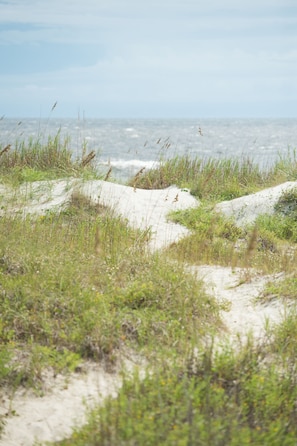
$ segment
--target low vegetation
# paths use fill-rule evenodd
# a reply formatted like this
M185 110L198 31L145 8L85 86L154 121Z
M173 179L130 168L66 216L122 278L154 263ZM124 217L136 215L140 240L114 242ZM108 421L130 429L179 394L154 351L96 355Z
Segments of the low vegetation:
M20 382L32 384L40 378L41 368L52 355L50 366L59 368L83 358L112 362L116 351L123 343L134 349L150 351L154 347L157 338L160 350L170 348L181 351L189 340L203 335L217 318L215 302L203 291L202 284L198 284L177 265L172 265L161 256L147 256L144 249L145 238L141 232L131 230L126 223L117 218L104 208L91 206L85 198L76 196L68 208L59 215L50 214L44 217L22 219L18 218L1 218L0 223L1 240L0 245L0 311L1 315L0 340L4 356L10 355L12 360L7 366L0 368L0 384ZM15 368L19 353L27 348L29 353L23 370L19 363Z
M221 159L207 158L193 158L187 155L179 157L161 159L159 166L149 171L142 171L129 181L129 185L147 189L155 189L168 187L170 185L175 184L182 188L186 188L190 189L192 194L203 201L210 201L215 202L232 199L255 192L261 189L279 184L286 181L296 180L297 176L297 156L295 151L291 151L285 156L280 156L275 164L266 168L261 168L249 158L242 159L230 158Z
M131 380L125 382L116 399L109 398L104 406L91 413L88 426L74 433L71 438L57 443L61 446L72 445L157 445L239 445L295 445L297 433L296 418L296 373L292 368L281 375L277 367L263 367L263 359L265 355L265 346L249 344L244 345L239 353L228 348L214 356L211 349L205 350L201 356L191 359L181 367L172 366L140 380L138 376Z
M263 216L251 227L240 229L233 222L214 212L214 204L221 200L231 199L297 177L295 154L289 155L264 172L249 160L203 160L184 157L166 160L156 169L131 179L130 185L157 189L172 184L189 188L201 201L201 207L176 213L170 217L189 228L192 235L169 247L164 253L149 254L145 248L148 234L132 229L109 209L91 203L79 194L74 195L68 207L58 214L52 213L39 217L3 216L0 220L0 383L3 389L25 386L41 389L44 370L64 373L73 372L84 359L102 362L110 371L114 367L117 352L127 347L148 359L149 369L144 379L138 376L126 377L117 397L107 399L104 405L90 413L87 425L56 445L213 445L247 445L294 446L297 438L296 373L297 318L293 311L278 327L270 327L262 344L251 339L235 349L227 344L219 350L212 347L212 335L220 329L219 306L205 291L203 284L185 271L184 263L242 266L246 271L276 272L284 274L284 280L269 285L261 299L286 299L291 306L297 298L296 257L296 192L283 196L276 207L274 216ZM70 149L56 139L44 146L31 142L28 147L21 144L16 151L3 147L0 153L0 181L15 185L23 181L75 176L96 175L91 156L72 161Z
M49 136L45 144L39 139L32 138L28 141L16 141L14 145L9 144L0 148L0 177L2 183L6 182L16 185L28 181L45 180L73 176L96 176L96 171L94 165L95 152L91 152L87 153L86 147L83 147L80 159L74 159L71 147L71 142L69 138L62 139L59 132L53 137Z
M202 204L195 209L175 213L170 217L174 221L184 225L191 229L191 235L183 239L177 244L171 245L167 251L175 259L196 264L219 264L227 266L246 268L255 268L263 273L270 273L284 271L293 271L296 257L294 234L296 223L290 217L279 215L277 211L273 216L262 216L258 218L254 225L243 228L237 227L233 221L217 213L212 204Z

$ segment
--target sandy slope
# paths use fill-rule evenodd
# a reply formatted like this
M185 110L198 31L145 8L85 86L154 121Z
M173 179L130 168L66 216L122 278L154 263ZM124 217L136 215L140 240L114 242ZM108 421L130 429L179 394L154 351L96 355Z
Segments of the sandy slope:
M236 221L238 226L243 226L254 222L259 215L264 214L273 214L274 210L274 206L284 192L297 187L297 182L287 182L277 186L268 188L253 194L227 201L222 202L216 205L216 210L230 217L233 217Z
M8 199L1 212L14 212L40 214L63 207L69 200L73 191L79 191L88 196L94 201L110 206L117 213L128 219L130 225L144 229L150 227L152 232L151 250L159 249L185 236L188 232L184 227L168 222L166 216L169 211L196 206L200 204L187 192L174 187L164 190L145 191L111 183L95 181L80 183L76 180L61 180L52 182L39 182L23 186L19 192L17 201L14 197ZM121 382L120 373L108 374L101 367L92 365L86 368L85 373L73 375L66 386L63 378L48 378L47 385L49 389L41 398L30 392L26 394L19 390L11 399L6 396L1 402L0 414L7 413L5 433L0 440L0 446L28 446L33 444L34 440L45 441L57 440L69 435L74 424L82 424L85 420L86 407L101 401L104 396L115 393ZM244 336L251 331L256 338L261 338L264 334L265 324L278 322L282 316L284 309L280 303L263 306L255 301L269 277L253 275L251 281L242 283L242 270L217 266L191 267L192 272L204 280L207 289L223 304L222 317L227 329L225 336L232 341L239 335ZM226 214L234 216L241 225L243 220L252 221L256 214L270 211L282 191L297 183L284 183L286 184L246 197L218 205L217 209ZM131 367L131 363L126 359L118 369ZM2 189L1 193L9 197L9 191Z

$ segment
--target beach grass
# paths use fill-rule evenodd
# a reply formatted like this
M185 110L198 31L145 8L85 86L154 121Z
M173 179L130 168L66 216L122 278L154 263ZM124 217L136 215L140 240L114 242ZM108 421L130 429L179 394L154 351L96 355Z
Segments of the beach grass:
M295 151L289 151L286 156L280 156L274 164L268 167L262 168L250 158L225 158L221 159L209 158L191 157L187 155L170 158L161 159L157 167L137 175L129 181L129 185L147 189L153 189L164 188L174 184L182 188L186 188L190 189L193 195L202 200L215 202L233 199L242 196L253 193L266 187L274 186L286 181L296 180L297 176L297 163Z
M207 264L256 269L264 274L284 271L288 273L295 270L296 252L295 241L296 221L289 216L284 216L276 211L274 215L259 216L254 224L241 228L237 226L233 220L218 213L212 203L206 202L198 207L184 211L174 212L170 217L172 221L185 225L191 230L190 235L171 245L167 250L168 255L179 261L200 265Z
M45 142L40 138L31 138L27 141L20 140L16 140L14 144L9 144L0 148L0 177L2 183L19 184L23 182L54 179L63 177L76 176L93 177L98 176L94 165L95 153L92 151L88 153L85 146L83 146L79 157L75 159L71 147L71 141L69 137L62 138L59 130L55 136L49 136Z
M236 346L225 344L219 349L214 348L213 338L223 328L219 316L220 305L205 290L203 283L186 271L183 264L217 264L235 266L266 272L284 272L290 274L282 281L268 285L261 299L285 299L296 303L297 292L295 262L295 195L283 196L276 207L277 219L261 217L255 226L239 229L233 221L214 213L215 202L237 197L284 181L296 179L297 170L291 155L263 172L249 160L191 160L187 157L175 158L146 174L142 173L129 182L134 187L159 188L174 184L191 190L201 201L201 207L176 213L171 218L189 228L193 233L161 253L150 254L145 247L149 233L132 229L110 209L94 204L79 194L73 195L67 207L58 214L53 212L39 217L3 215L0 220L0 384L3 389L15 389L21 386L42 389L44 371L66 374L75 371L82 361L89 360L103 363L109 371L115 364L117 352L126 347L144 357L149 365L146 376L126 376L118 394L90 413L86 426L75 430L70 438L52 444L81 446L116 445L255 445L295 446L297 433L296 384L296 314L285 317L281 324L269 328L263 342L255 341L252 337ZM24 181L94 174L91 159L72 160L66 146L50 140L45 146L21 144L17 153L7 148L0 156L0 182L16 185Z
M51 366L76 362L80 359L90 359L108 362L113 360L115 353L124 343L135 350L146 350L148 355L158 343L160 351L169 348L181 351L189 339L205 335L218 320L218 308L213 299L204 292L203 286L176 264L171 263L163 256L146 254L145 247L147 233L130 229L127 224L106 208L92 205L84 198L76 195L67 208L58 215L53 213L35 218L6 217L0 218L0 255L1 295L0 308L1 317L0 336L2 355L10 355L12 359L7 368L0 368L0 381L2 385L16 381L31 385L40 378L41 364L36 377L34 364L37 350L46 367L50 351L57 360ZM15 368L19 352L27 349L27 359L23 370L20 364Z

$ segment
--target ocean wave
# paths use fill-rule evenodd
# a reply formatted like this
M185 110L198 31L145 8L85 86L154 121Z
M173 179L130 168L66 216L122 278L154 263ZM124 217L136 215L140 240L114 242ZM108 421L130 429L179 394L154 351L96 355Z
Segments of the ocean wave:
M107 173L111 167L112 176L117 180L122 181L126 181L130 178L136 175L136 174L144 169L146 171L158 167L160 163L155 161L149 160L144 160L134 159L130 160L119 159L115 160L101 161L98 165L99 171L102 171L103 173Z
M110 166L117 169L124 170L128 170L132 169L135 170L144 168L147 169L151 169L159 166L160 163L156 161L148 160L141 160L137 159L127 160L121 159L119 160L111 160L100 162L100 164L106 166Z

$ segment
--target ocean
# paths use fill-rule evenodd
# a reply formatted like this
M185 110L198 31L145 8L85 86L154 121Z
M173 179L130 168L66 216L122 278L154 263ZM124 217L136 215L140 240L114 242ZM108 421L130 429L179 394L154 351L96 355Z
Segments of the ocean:
M237 158L248 157L264 168L272 164L275 160L293 150L297 147L297 119L164 119L58 119L54 118L42 119L12 119L3 117L0 121L0 147L33 138L45 143L49 136L55 136L59 132L62 139L69 138L74 157L80 157L82 153L82 147L86 146L88 152L95 150L98 169L103 172L111 167L113 179L124 181L133 175L143 167L147 169L157 166L161 158L171 158L175 156L187 154L192 157Z

